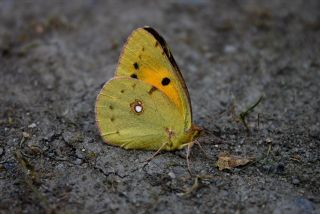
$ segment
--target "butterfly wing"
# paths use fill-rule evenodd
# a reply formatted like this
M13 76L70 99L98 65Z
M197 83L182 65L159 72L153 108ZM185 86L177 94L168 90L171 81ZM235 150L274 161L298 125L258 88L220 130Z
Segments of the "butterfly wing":
M173 57L164 39L153 29L149 27L142 28L139 28L132 33L129 37L126 44L123 49L119 61L115 76L121 76L135 78L151 84L167 95L172 102L176 105L180 113L183 118L184 130L190 129L192 120L192 113L189 95L185 82Z
M115 77L106 83L97 97L95 110L97 123L102 137L105 142L128 149L135 149L158 150L164 143L168 143L164 150L171 150L179 148L181 142L178 137L183 135L183 120L177 107L164 93L148 83L135 79L123 77Z

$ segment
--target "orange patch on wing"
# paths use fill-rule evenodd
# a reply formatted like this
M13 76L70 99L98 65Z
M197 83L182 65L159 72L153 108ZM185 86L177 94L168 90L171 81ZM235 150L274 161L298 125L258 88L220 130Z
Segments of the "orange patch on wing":
M139 74L139 79L144 81L154 86L167 95L172 102L180 109L182 108L181 103L183 102L181 102L177 88L175 85L176 84L173 80L172 75L166 70L159 71L157 72L146 70L141 70ZM162 85L162 81L165 77L170 79L170 83L167 85ZM152 75L149 74L153 73L152 74Z

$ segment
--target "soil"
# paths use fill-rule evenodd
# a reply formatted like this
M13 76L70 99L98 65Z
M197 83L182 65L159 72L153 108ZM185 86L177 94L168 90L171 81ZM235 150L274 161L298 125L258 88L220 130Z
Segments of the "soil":
M0 7L0 213L276 213L320 213L320 43L320 2L316 0L217 1L201 0L153 1L100 1L96 0L76 1L24 1L2 0ZM192 101L194 123L204 128L204 134L199 140L209 158L195 144L191 153L191 166L194 177L190 177L186 165L186 151L163 152L144 167L142 162L154 153L149 151L126 150L104 144L100 137L95 124L94 106L96 97L104 82L113 76L119 55L126 38L134 29L146 25L154 27L167 41L187 83ZM221 153L256 159L244 166L220 171L215 164ZM248 125L249 132L238 116L248 109L262 96L262 101L244 118Z

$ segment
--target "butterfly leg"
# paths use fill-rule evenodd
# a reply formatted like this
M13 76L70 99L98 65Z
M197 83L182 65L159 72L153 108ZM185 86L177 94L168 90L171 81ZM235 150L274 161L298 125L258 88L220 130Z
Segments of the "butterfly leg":
M166 142L164 143L163 143L157 151L150 157L144 161L143 161L145 164L146 165L157 155L161 152L161 150L169 143Z
M201 151L203 152L207 159L211 160L211 159L205 151L199 141L195 140L194 143L198 145Z
M207 158L211 160L211 159L207 154L201 145L199 141L195 140L193 141L188 143L187 146L187 153L186 157L187 163L188 171L191 177L192 175L192 173L190 165L190 157L191 149L194 144L197 144L202 152L204 153Z
M188 171L191 177L192 177L192 174L190 164L190 156L191 148L194 144L194 141L187 144L187 152L186 156Z

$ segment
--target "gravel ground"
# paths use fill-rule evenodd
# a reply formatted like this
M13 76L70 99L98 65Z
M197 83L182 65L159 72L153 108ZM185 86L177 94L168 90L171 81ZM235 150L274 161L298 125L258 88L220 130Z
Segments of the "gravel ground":
M1 0L0 8L0 213L216 213L320 213L320 47L320 2L299 0L285 1L275 0L255 1L251 0L235 1L228 0L220 1L198 0L161 1L157 4L147 1L64 1L25 1ZM197 178L190 178L186 166L185 151L163 152L143 168L141 162L150 156L153 152L141 151L129 151L107 145L102 142L95 125L94 106L96 96L105 81L112 77L123 44L133 29L145 25L152 26L160 32L166 39L182 71L189 89L194 111L194 123L205 129L205 134L199 139L209 157L208 159L197 146L191 151L192 169ZM246 157L255 157L255 161L245 166L221 171L216 168L217 157L221 152ZM246 118L250 131L250 135L237 117L262 96L263 100Z

